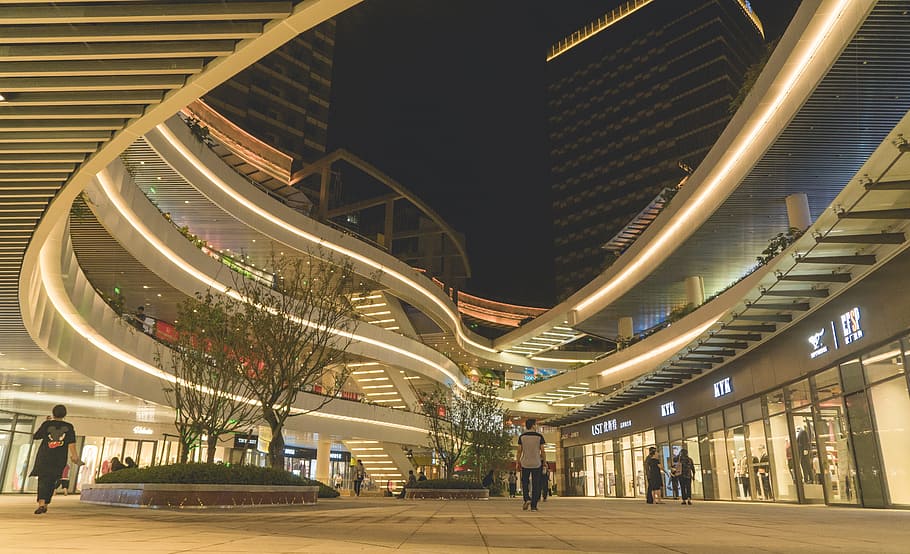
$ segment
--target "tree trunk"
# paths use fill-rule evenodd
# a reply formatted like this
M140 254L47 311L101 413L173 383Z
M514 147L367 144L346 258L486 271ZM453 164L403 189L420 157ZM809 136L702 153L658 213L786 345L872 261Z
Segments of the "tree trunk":
M219 436L211 433L207 436L207 452L206 461L211 464L215 462L215 452L217 445Z
M282 433L284 421L280 421L274 410L263 408L263 418L269 425L272 433L272 437L269 446L269 464L271 468L285 469L284 458L284 448L285 444Z

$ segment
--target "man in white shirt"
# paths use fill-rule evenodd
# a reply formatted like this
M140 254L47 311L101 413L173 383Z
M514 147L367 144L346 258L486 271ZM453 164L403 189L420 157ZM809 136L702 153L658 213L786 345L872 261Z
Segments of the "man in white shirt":
M518 437L517 463L521 466L521 479L524 502L522 509L536 512L541 493L541 472L542 462L545 458L544 446L545 442L544 437L536 431L536 419L528 419L525 424L527 430Z

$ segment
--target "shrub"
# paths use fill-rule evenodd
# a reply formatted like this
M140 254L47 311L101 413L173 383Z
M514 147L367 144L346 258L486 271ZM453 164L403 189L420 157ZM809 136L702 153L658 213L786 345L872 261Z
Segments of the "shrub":
M483 489L484 487L478 481L455 479L434 479L432 480L418 481L416 485L412 485L411 488L418 489Z
M110 483L159 483L182 484L224 484L247 485L308 486L319 486L319 498L333 498L339 496L338 492L318 481L302 478L280 469L251 466L231 466L222 464L190 463L156 466L145 468L129 468L110 473L99 477L96 482L101 484Z

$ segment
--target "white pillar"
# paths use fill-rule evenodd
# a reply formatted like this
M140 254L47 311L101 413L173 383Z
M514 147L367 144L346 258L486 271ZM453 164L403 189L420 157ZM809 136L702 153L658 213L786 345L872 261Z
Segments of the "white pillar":
M618 321L618 337L621 339L627 339L631 338L634 334L633 319L632 317L621 317Z
M315 475L317 480L327 485L332 486L330 478L330 456L332 441L330 440L321 440L318 442L317 451L316 468Z
M811 226L812 222L807 195L804 193L795 193L785 198L789 224L789 227L798 229L804 231Z
M687 303L697 307L704 303L705 297L703 277L699 276L690 276L685 278L685 286Z

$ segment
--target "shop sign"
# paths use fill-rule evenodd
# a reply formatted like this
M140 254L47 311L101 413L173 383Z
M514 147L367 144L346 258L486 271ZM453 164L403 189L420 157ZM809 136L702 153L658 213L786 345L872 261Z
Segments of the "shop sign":
M670 416L675 414L676 410L675 401L671 401L661 405L661 416L664 417Z
M147 435L151 435L153 434L153 430L151 428L143 426L136 426L132 429L134 434Z
M861 312L858 307L854 307L839 317L840 323L840 336L844 345L848 345L863 338L864 334L860 324ZM840 346L838 339L838 327L834 321L830 321L831 337L831 344L826 337L827 330L824 326L810 336L808 340L812 347L810 354L811 360L829 352L832 345L834 350L838 349Z
M253 448L257 447L258 441L258 435L246 435L242 436L238 435L234 435L234 448L238 449Z
M630 420L619 421L619 428L622 429L628 428L632 426L632 421Z
M713 384L714 392L714 397L718 398L732 393L732 381L730 377L727 377Z
M610 419L592 425L592 436L598 436L598 435L614 431L618 429L617 420L615 419Z
M330 461L350 461L350 453L346 452L342 452L330 451Z

